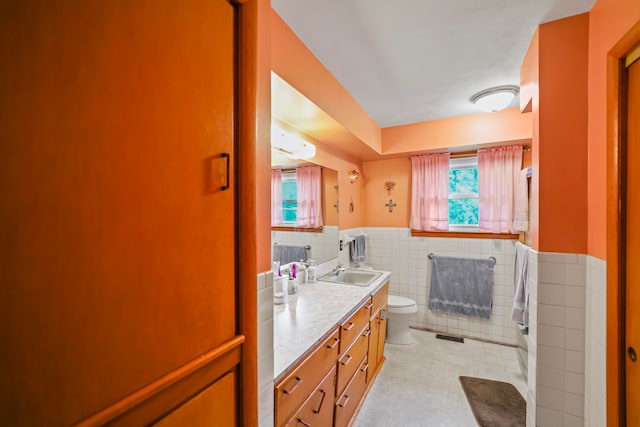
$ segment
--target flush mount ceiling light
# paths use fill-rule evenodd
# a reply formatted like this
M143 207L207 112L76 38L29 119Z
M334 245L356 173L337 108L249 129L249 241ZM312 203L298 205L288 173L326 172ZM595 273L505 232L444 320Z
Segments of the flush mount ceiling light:
M478 107L481 111L488 112L497 112L507 107L512 101L514 97L518 94L519 90L518 86L508 85L500 86L487 89L477 93L470 98L470 101Z
M288 157L294 159L308 159L314 157L316 153L316 149L315 145L302 139L272 123L271 130L271 145L272 149L282 152Z

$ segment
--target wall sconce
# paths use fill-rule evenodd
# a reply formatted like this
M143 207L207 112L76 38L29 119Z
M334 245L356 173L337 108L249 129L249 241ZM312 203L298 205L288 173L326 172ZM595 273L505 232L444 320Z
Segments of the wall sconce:
M355 183L358 179L360 175L360 172L355 169L352 170L348 172L348 177L349 181L351 184Z
M470 98L470 101L478 107L481 111L488 112L497 112L507 107L519 92L519 88L517 86L509 85L500 86L487 89L477 93Z
M308 159L314 157L316 154L316 149L315 145L302 139L272 123L271 128L271 145L272 149L282 152L288 157L294 159Z

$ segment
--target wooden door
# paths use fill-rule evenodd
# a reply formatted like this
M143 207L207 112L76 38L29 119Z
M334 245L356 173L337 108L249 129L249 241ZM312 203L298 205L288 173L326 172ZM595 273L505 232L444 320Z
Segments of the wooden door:
M237 96L247 96L240 82L256 70L240 42L255 52L255 41L247 31L244 1L194 0L183 2L76 0L62 1L8 0L0 13L3 29L0 35L0 127L3 133L0 149L0 284L0 402L0 425L149 425L224 377L212 391L234 405L228 423L241 423L239 405L256 405L255 400L241 399L239 381L255 381L255 373L242 372L241 355L255 359L255 347L242 353L244 323L239 312L255 313L251 295L240 297L237 267L238 210L255 222L255 211L240 209L235 167L246 167L238 159L238 132L255 127L255 123L239 123L243 114ZM255 171L244 171L242 185L251 185ZM255 245L254 236L243 228L243 238ZM247 140L243 150L256 152ZM246 188L243 198L255 192L255 188ZM250 278L255 296L255 274ZM243 108L255 108L250 100Z
M627 115L626 119L627 139L626 241L626 282L625 345L627 352L625 365L626 375L626 417L628 426L640 425L640 360L636 360L640 357L640 196L640 69L640 48L635 51L637 55L628 57L627 76Z

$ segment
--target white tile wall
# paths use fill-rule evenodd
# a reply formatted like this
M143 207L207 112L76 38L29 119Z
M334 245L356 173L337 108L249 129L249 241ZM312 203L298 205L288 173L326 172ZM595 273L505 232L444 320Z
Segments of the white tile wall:
M271 271L265 273L261 273L257 275L258 311L258 418L260 427L272 427L274 423L274 362L273 339L273 276Z
M538 426L581 426L585 424L585 374L586 347L585 338L587 299L587 256L579 254L549 253L538 253L532 250L529 267L531 319L529 333L529 375L527 411L527 427Z
M558 396L563 392L538 385L539 367L539 359L544 359L547 367L554 368L559 368L557 361L558 354L550 347L544 347L538 344L538 303L543 300L540 295L544 294L547 301L557 301L551 298L556 295L563 303L565 297L564 292L558 292L557 288L538 283L538 270L539 266L538 259L539 253L532 249L529 254L528 272L529 292L529 314L528 353L528 375L527 404L527 427L535 427L542 424L539 418L543 416L547 418L554 417L555 412L559 412L557 408L551 403L560 401L544 399L550 392ZM551 412L543 411L543 414L537 415L537 404L544 404ZM538 390L541 394L538 400ZM562 422L556 425L561 426Z
M506 344L516 345L517 325L511 321L511 311L513 299L513 280L515 257L515 241L496 239L433 238L425 237L411 237L409 228L378 228L368 227L348 230L341 230L340 237L357 235L363 232L367 237L366 244L367 264L377 269L391 271L390 293L411 298L418 303L418 315L409 322L412 326L459 336L470 337ZM430 269L430 263L427 257L430 252L440 255L476 258L496 257L494 294L491 320L486 320L431 311L428 308ZM349 254L347 248L340 253L341 261L347 263Z
M586 294L585 315L586 319L585 332L585 397L584 406L585 426L590 427L602 426L606 425L606 262L594 257L587 256L586 283Z

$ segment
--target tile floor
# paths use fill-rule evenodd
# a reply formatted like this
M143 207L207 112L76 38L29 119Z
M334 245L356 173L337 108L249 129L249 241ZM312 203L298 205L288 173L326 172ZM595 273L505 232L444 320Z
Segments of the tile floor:
M526 397L526 382L519 370L515 348L468 339L463 344L435 338L434 333L411 329L415 342L410 345L400 345L386 344L385 354L386 361L362 407L355 421L354 427L445 427L472 427L476 424L458 379L460 375L480 377L510 382Z

